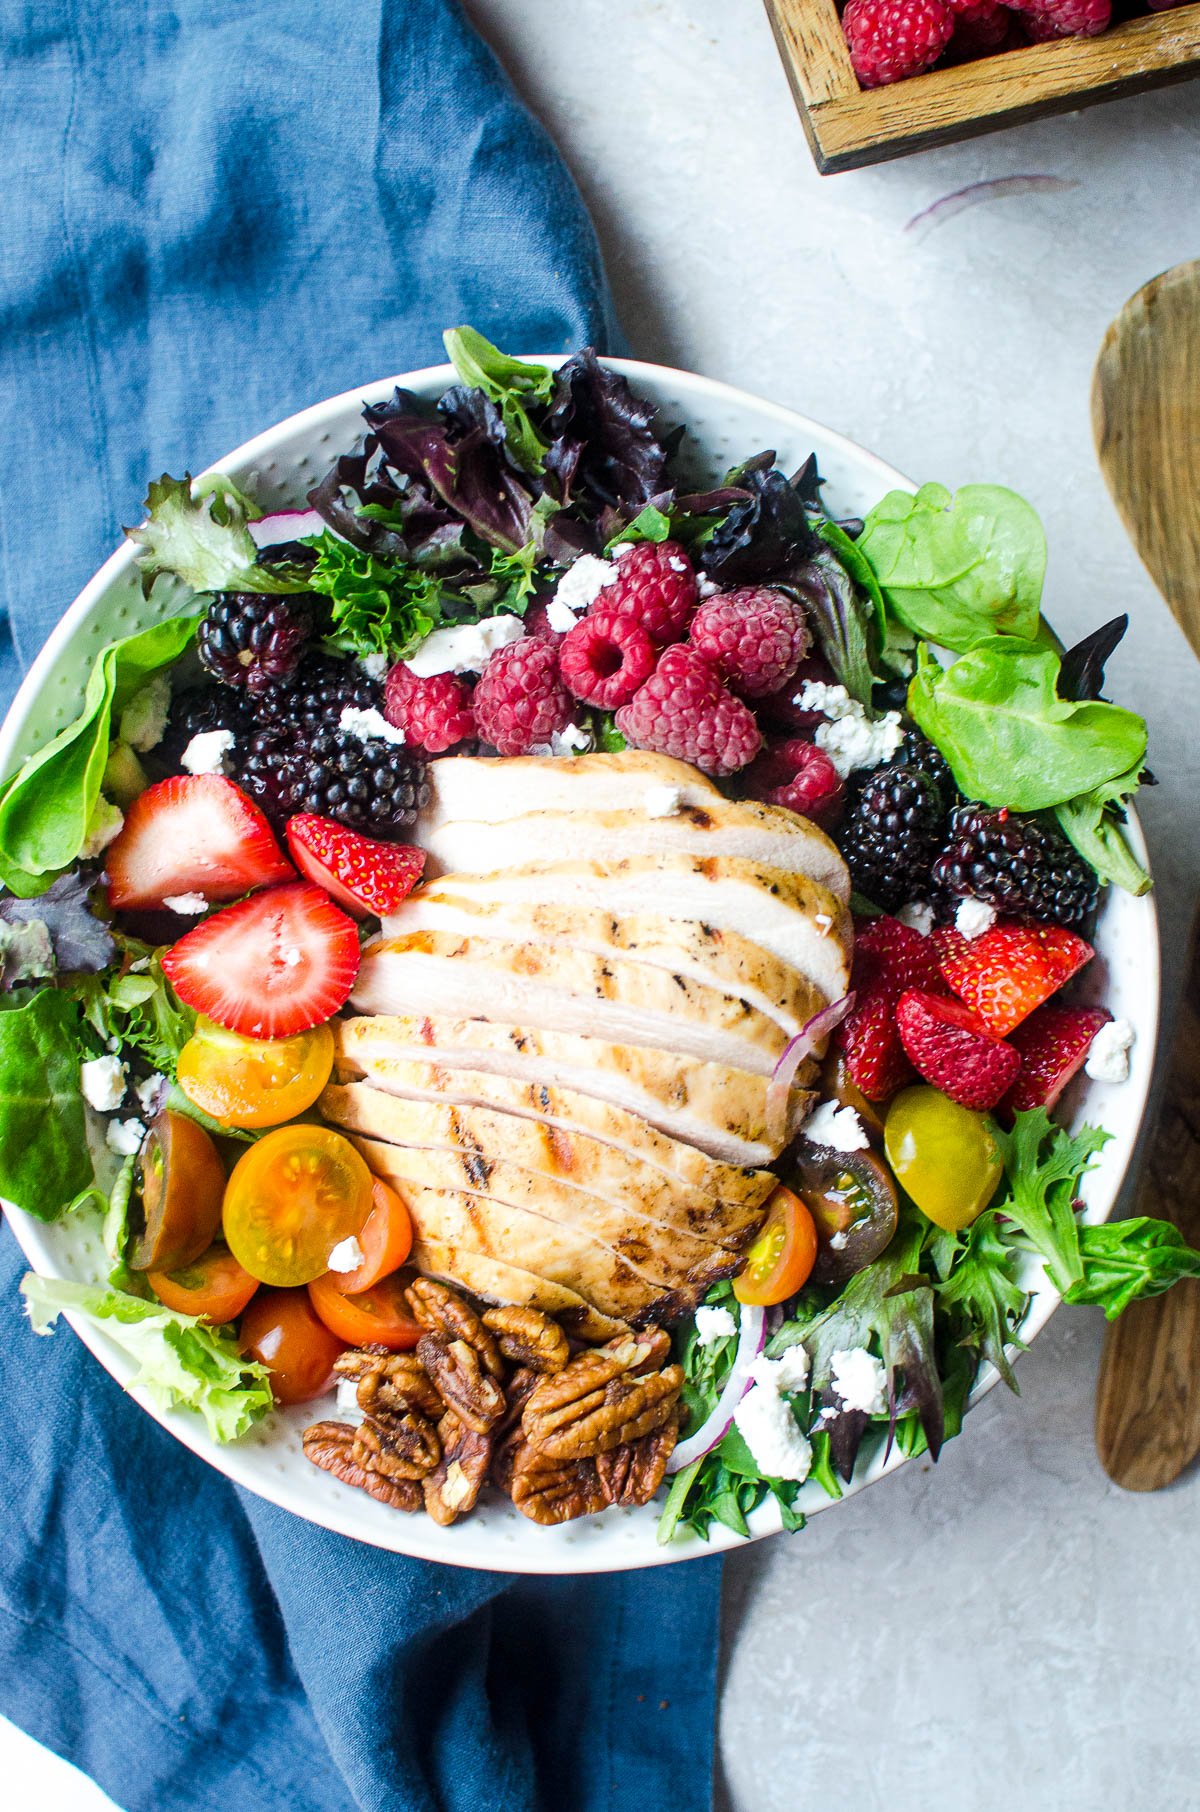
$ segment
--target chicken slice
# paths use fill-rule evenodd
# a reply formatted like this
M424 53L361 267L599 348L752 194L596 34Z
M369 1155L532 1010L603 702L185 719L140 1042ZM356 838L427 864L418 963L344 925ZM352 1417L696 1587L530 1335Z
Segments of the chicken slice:
M327 1086L318 1103L319 1112L334 1126L367 1139L451 1158L459 1168L449 1183L421 1177L433 1187L477 1188L484 1184L507 1200L515 1198L492 1187L501 1168L520 1179L522 1205L529 1190L542 1183L581 1192L637 1214L667 1231L738 1251L762 1222L762 1202L725 1203L629 1154L584 1135L570 1135L537 1122L483 1108L405 1100L367 1083Z
M374 942L364 951L351 1002L360 1013L433 1013L494 1020L600 1037L610 1042L648 1045L770 1077L788 1042L780 1026L741 998L682 975L617 957L601 957L559 946L421 932ZM813 990L811 1011L820 1011L821 1001Z
M591 754L578 757L448 757L428 763L429 800L417 823L415 840L423 846L441 825L465 819L495 823L537 811L573 812L643 809L648 788L667 786L680 790L683 803L700 806L723 797L714 783L689 764L650 752L627 750L612 754Z
M357 1050L355 1035L345 1036L345 1023L334 1022L338 1072L344 1076L367 1075L378 1090L412 1103L433 1103L445 1108L483 1108L515 1121L511 1136L520 1142L522 1120L531 1122L539 1138L553 1139L556 1150L562 1138L584 1139L630 1157L658 1171L674 1183L703 1193L711 1202L754 1211L777 1184L770 1170L724 1163L650 1125L644 1118L593 1096L487 1072L398 1059Z
M604 958L622 957L735 994L776 1021L790 1040L825 1002L823 996L805 976L748 938L698 922L668 918L656 913L640 913L617 917L599 908L511 901L502 906L473 895L465 898L440 889L436 895L419 889L384 924L385 936L402 936L424 931L562 946Z
M768 1130L766 1078L645 1047L611 1044L589 1037L475 1020L432 1017L368 1016L345 1022L341 1041L348 1060L366 1069L382 1058L497 1074L548 1088L566 1088L607 1102L645 1120L669 1136L695 1146L726 1165L769 1166L803 1120L814 1097L801 1086L792 1093L789 1127Z
M414 1243L410 1260L420 1273L458 1284L484 1301L538 1308L556 1318L568 1333L587 1342L600 1342L614 1337L627 1329L628 1323L603 1314L575 1291L516 1267L447 1241L421 1238Z
M523 865L487 874L455 874L430 883L422 892L435 899L466 898L502 907L515 902L597 907L616 916L650 911L737 934L759 944L815 983L830 1003L843 997L847 989L852 933L848 910L827 889L805 878L740 859L663 855L603 863L583 857L556 863Z
M491 871L515 864L560 860L564 851L578 848L599 862L670 853L705 857L735 857L814 879L845 903L851 890L847 868L833 841L807 819L784 809L751 801L733 802L718 796L699 803L681 803L664 815L650 815L646 804L658 806L654 788L646 788L647 798L632 809L607 811L539 809L489 823L472 810L471 816L428 826L421 839L429 857L426 874Z

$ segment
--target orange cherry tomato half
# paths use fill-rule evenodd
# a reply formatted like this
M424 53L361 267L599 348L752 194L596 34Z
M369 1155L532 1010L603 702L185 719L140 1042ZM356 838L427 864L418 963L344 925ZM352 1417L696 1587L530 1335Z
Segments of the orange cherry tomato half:
M172 1271L149 1271L147 1280L155 1294L168 1308L218 1324L233 1321L239 1316L259 1288L258 1280L250 1276L224 1244L214 1244L189 1266Z
M334 1039L328 1024L283 1039L257 1039L244 1036L201 1017L179 1056L177 1076L180 1088L194 1105L222 1124L250 1128L278 1126L302 1113L315 1102L329 1079L334 1057Z
M377 1178L373 1182L371 1210L357 1239L363 1254L363 1261L350 1272L329 1271L328 1280L342 1295L357 1295L398 1269L409 1256L413 1240L412 1222L406 1205L394 1189Z
M306 1291L299 1289L271 1289L260 1291L250 1303L242 1318L239 1343L244 1354L268 1367L273 1394L280 1404L299 1404L326 1394L335 1381L333 1364L345 1345L315 1314Z
M248 1272L263 1282L276 1286L306 1284L327 1270L330 1255L343 1240L360 1235L371 1208L373 1178L360 1154L346 1138L325 1127L296 1124L267 1132L239 1158L225 1192L223 1212L224 1236L231 1250Z
M404 1279L394 1273L383 1278L371 1288L355 1296L344 1295L334 1274L322 1275L309 1284L308 1293L316 1313L331 1331L352 1346L375 1344L394 1350L412 1349L426 1330L410 1316L403 1297Z
M818 1251L817 1233L813 1216L803 1201L781 1185L770 1196L763 1228L749 1250L744 1269L733 1281L734 1294L741 1303L756 1306L770 1306L782 1302L799 1290L812 1272Z

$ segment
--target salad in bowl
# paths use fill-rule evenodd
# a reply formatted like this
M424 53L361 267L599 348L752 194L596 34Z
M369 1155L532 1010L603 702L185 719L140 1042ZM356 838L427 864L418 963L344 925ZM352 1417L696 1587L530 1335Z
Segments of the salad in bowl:
M592 351L540 364L510 358L465 327L446 335L454 376L369 394L358 439L311 434L299 500L251 450L228 471L156 481L114 574L136 567L144 601L87 617L97 646L89 674L64 643L81 707L0 790L0 1190L37 1265L21 1286L39 1330L64 1311L156 1412L204 1452L285 1448L292 1506L377 1540L450 1559L473 1522L515 1515L541 1534L634 1513L668 1558L803 1520L902 1457L938 1450L1059 1299L1120 1308L1200 1268L1173 1228L1148 1219L1104 1225L1120 1173L1104 1175L1107 1118L1128 1156L1150 1064L1116 952L1154 937L1143 848L1128 806L1145 774L1146 725L1101 692L1123 618L1064 651L1041 616L1046 541L1034 509L998 485L886 487L855 517L833 508L819 464L758 449L715 474L683 421ZM433 1525L430 1542L380 1530L410 1520ZM297 1491L295 1461L326 1495Z

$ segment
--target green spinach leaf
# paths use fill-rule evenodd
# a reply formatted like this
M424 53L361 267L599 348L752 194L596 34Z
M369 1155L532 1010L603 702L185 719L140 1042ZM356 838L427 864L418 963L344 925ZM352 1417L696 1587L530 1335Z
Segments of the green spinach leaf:
M93 1182L93 1166L88 1150L80 1071L82 1057L79 1012L73 1001L50 987L37 992L25 1006L0 1013L0 1195L42 1220L56 1220Z
M1200 1277L1200 1252L1188 1246L1176 1226L1154 1218L1136 1217L1119 1222L1078 1226L1083 1275L1066 1292L1067 1303L1101 1305L1109 1321L1115 1319L1133 1300L1159 1294L1181 1279Z
M890 491L869 514L855 551L872 567L889 610L914 632L943 646L964 651L983 638L1003 633L1032 639L1037 628L1046 561L1046 541L1041 521L1031 506L1010 489L989 485L965 485L953 496L940 484L925 484L914 497L903 491Z

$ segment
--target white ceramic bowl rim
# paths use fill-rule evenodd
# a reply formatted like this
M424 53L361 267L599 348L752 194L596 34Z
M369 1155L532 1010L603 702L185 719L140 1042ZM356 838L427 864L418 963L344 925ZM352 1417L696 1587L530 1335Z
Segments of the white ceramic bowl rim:
M272 1443L298 1448L297 1433L312 1414L305 1411L276 1415L244 1442L221 1447L209 1440L197 1416L159 1409L135 1388L130 1394L182 1443L242 1486L314 1523L393 1550L442 1562L509 1572L556 1573L603 1571L683 1560L742 1545L744 1539L716 1525L707 1544L691 1536L660 1548L653 1539L658 1505L639 1511L612 1511L564 1529L541 1530L506 1512L520 1528L511 1533L486 1512L443 1530L425 1517L396 1514L310 1468L293 1476L267 1463ZM815 447L823 472L831 462L879 491L917 488L906 477L856 443L791 410L708 378L632 360L603 361L661 402L664 391L690 424L692 409L709 409L747 420L746 454L756 450L764 431L801 458L800 447ZM1121 1007L1140 1027L1130 1082L1105 1096L1106 1122L1117 1116L1116 1134L1084 1186L1087 1219L1103 1220L1111 1210L1133 1152L1150 1085L1159 985L1157 923L1152 896L1135 902L1125 895L1109 897L1133 939L1135 961L1123 985ZM87 669L76 646L82 628L98 628L106 598L132 582L137 551L126 543L102 565L61 619L29 671L0 730L0 774L8 774L46 735L34 722L52 680L76 700L82 693ZM281 444L298 441L318 448L339 437L325 463L352 441L363 400L387 398L395 386L436 397L455 376L446 364L371 383L318 403L254 437L209 468L242 479L271 463ZM62 1222L48 1226L9 1206L10 1222L33 1268L51 1277L73 1274L59 1248L77 1232ZM1032 1298L1021 1332L1026 1344L1042 1329L1061 1301L1032 1260L1026 1279ZM98 1328L67 1315L80 1337L117 1381L127 1388L134 1366ZM848 1489L847 1496L905 1463L896 1450L885 1460L879 1454ZM778 1510L770 1499L750 1519L753 1540L779 1530ZM971 1394L972 1407L999 1379L992 1366L984 1366ZM810 1514L833 1506L816 1487L806 1487L801 1504ZM1131 839L1140 859L1147 859L1140 827L1131 815ZM555 367L565 355L528 355ZM161 601L143 620L163 614Z

